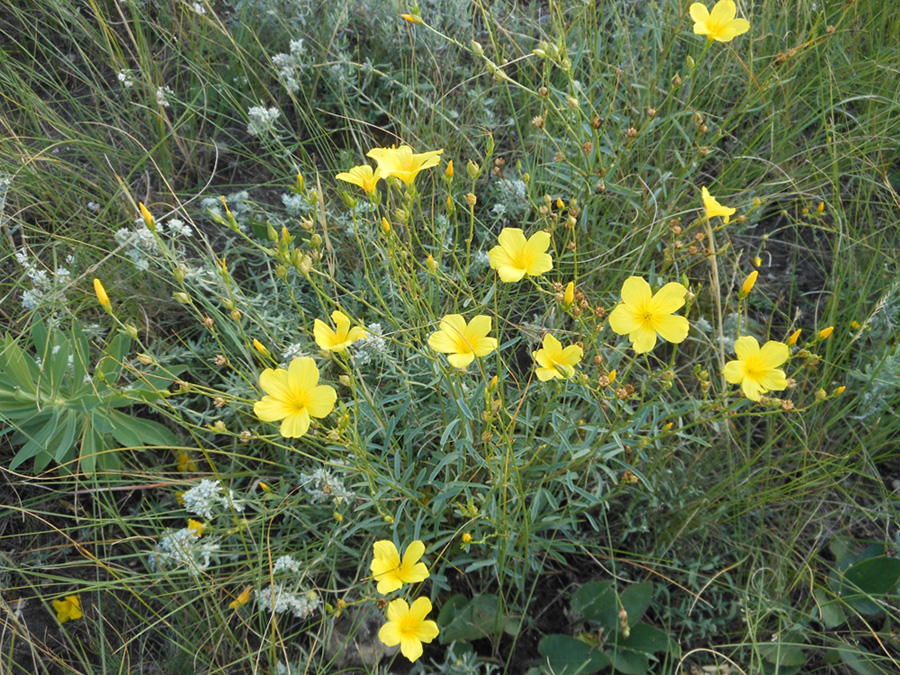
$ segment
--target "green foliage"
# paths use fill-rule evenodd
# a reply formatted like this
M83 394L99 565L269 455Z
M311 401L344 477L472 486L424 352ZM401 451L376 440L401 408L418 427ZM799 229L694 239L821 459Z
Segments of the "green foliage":
M150 402L160 400L173 375L154 370L143 374L141 380L126 389L120 377L132 341L126 334L114 336L94 367L89 342L78 323L74 322L68 334L50 324L37 321L31 326L30 339L33 350L23 350L18 341L7 334L0 357L0 434L11 434L11 442L20 448L8 467L14 470L28 460L33 460L33 470L39 474L54 460L63 472L71 472L76 467L85 475L121 467L116 447L140 449L150 446L173 447L178 442L171 430L156 421L138 418L118 409L131 406L137 401Z

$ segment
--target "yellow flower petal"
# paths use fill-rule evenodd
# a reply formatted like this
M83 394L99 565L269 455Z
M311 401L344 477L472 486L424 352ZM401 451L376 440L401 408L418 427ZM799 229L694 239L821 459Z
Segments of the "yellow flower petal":
M306 407L298 412L291 414L284 418L280 427L280 431L281 435L287 438L298 438L306 434L310 425L310 417Z
M682 284L675 282L671 282L662 287L652 298L653 311L660 313L670 314L681 308L685 303L685 297L687 290Z
M624 282L621 293L622 300L627 305L633 307L641 305L649 301L652 297L652 291L650 286L645 279L641 277L631 276Z
M681 316L667 315L654 322L654 327L657 333L664 339L669 342L676 344L683 342L686 338L688 334L690 326L686 318Z

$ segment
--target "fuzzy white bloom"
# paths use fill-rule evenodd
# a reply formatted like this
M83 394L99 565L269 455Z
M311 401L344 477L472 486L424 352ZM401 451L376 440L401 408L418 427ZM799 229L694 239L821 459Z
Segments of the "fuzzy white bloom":
M206 520L210 520L220 512L233 507L235 511L243 511L243 504L235 500L233 491L229 489L226 495L218 480L203 479L198 485L184 493L183 497L185 508L188 512L202 517Z
M265 108L261 106L253 106L248 111L248 115L250 119L247 129L248 133L252 136L267 135L274 135L275 131L275 123L280 116L280 111L276 108Z
M193 236L193 230L181 220L176 218L174 218L167 221L166 224L171 234L186 236Z
M128 88L132 88L134 85L134 76L131 70L125 69L121 69L117 75L117 79L121 82L124 87Z
M322 502L330 499L339 505L343 502L351 502L355 497L355 493L347 489L341 479L325 468L318 468L311 474L301 473L300 479L303 488L312 498L312 502Z
M174 92L167 86L161 86L156 89L156 101L159 106L168 108L170 105L169 98L174 96Z
M291 93L296 93L301 87L299 78L304 65L306 52L302 39L290 41L290 54L279 53L272 58L273 63L279 70L279 77L287 89Z
M206 14L206 10L200 2L192 2L191 8L195 13L202 16Z
M308 591L302 594L288 592L280 583L274 583L262 591L256 591L257 601L260 608L276 614L280 614L290 611L297 619L304 619L311 615L322 604L318 594L313 591Z
M181 567L186 567L192 576L196 576L210 566L213 554L221 547L206 540L199 540L194 529L184 528L179 530L170 532L162 537L148 558L148 564L152 571L161 571Z
M290 555L285 556L282 556L277 559L273 567L273 575L282 572L301 573L301 564Z

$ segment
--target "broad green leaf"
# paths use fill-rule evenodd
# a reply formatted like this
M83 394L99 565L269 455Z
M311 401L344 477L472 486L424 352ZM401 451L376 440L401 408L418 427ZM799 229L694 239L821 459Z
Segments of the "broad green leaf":
M637 623L630 630L629 637L619 641L619 646L636 651L650 654L661 651L667 651L669 648L669 637L665 632L653 626L643 623Z
M867 657L868 655L848 646L839 648L838 652L842 661L854 671L860 675L885 675L886 671L878 667Z
M814 591L814 595L822 622L827 628L832 629L846 622L847 618L841 606L841 600L834 598L830 598L821 588Z
M37 370L36 366L11 337L7 336L4 341L3 349L0 353L0 371L10 376L21 389L32 394L37 391L34 383ZM28 362L32 362L29 368Z
M469 641L495 635L502 629L506 619L499 608L499 600L497 596L492 594L475 595L465 606L458 609L452 619L441 631L441 640L445 643L456 641Z
M636 652L622 648L617 649L609 648L604 652L609 659L616 673L622 673L626 675L643 675L648 672L650 665L650 660L647 654L640 652Z
M596 672L609 664L609 659L599 650L590 646L586 643L566 635L553 634L543 638L538 645L538 651L545 659L542 664L550 672L556 675L578 675Z
M9 466L10 470L14 470L26 460L35 457L46 449L48 440L55 434L59 419L59 412L55 411L38 416L39 425L32 424L26 429L19 430L28 440L14 457ZM53 456L49 455L47 462ZM42 466L47 466L45 461Z

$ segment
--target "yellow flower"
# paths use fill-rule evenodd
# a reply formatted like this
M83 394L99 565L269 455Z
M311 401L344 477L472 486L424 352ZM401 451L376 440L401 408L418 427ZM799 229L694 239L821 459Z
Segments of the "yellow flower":
M550 245L551 238L549 233L542 231L536 232L526 241L523 231L517 228L504 228L498 237L498 245L491 249L489 253L490 267L498 271L501 281L506 282L519 282L525 275L538 276L552 269L552 257L546 252Z
M752 290L756 282L758 275L758 271L754 270L748 276L743 283L740 293L740 297L746 297Z
M269 351L258 339L254 338L253 341L254 348L262 355L267 357L270 355Z
M464 544L468 544L472 542L473 538L471 534L467 532L463 533L461 538L463 543Z
M384 234L387 235L391 232L391 226L390 224L385 217L382 217L381 226L382 224L382 229Z
M564 297L564 304L568 305L572 304L574 300L574 296L575 288L574 282L569 282L565 288Z
M207 524L199 520L189 519L188 522L187 529L188 529L194 532L197 538L200 538L204 532L207 528Z
M438 165L440 161L439 156L444 149L418 154L414 154L409 146L402 146L398 148L374 148L366 154L377 161L383 177L395 176L408 185L412 185L417 175L421 170Z
M789 349L786 344L769 340L761 349L756 339L749 335L735 340L735 352L738 358L725 364L723 372L726 381L733 384L741 384L743 392L750 400L759 401L761 395L769 391L780 391L785 389L788 383L783 370L777 368L789 358Z
M293 438L301 437L308 431L311 417L324 418L332 411L337 397L334 389L326 385L318 385L319 372L312 358L306 357L298 357L291 362L288 369L265 369L260 376L260 385L267 395L254 404L254 412L260 420L267 422L283 420L280 429L282 436Z
M610 315L609 324L612 330L619 335L628 335L636 353L646 353L652 350L656 344L657 334L665 340L674 343L680 343L685 340L689 330L689 323L685 317L672 315L674 312L684 305L687 290L682 284L675 282L664 285L654 296L648 283L641 277L632 276L625 280L622 289L622 303L617 306Z
M701 190L701 194L704 206L706 219L708 220L713 217L722 216L725 224L729 223L731 215L735 213L736 209L723 206L712 196L704 185Z
M429 573L425 564L419 561L425 550L424 543L418 540L411 542L405 551L402 561L398 550L390 540L382 540L373 543L374 555L370 568L377 583L377 591L382 594L388 594L399 589L406 583L417 583L423 581L429 577Z
M66 596L63 600L56 600L52 601L52 605L57 614L57 618L60 623L64 623L70 620L80 619L83 615L79 596L76 595Z
M735 37L749 31L750 25L746 19L736 18L736 4L731 0L719 0L710 13L702 3L693 3L689 9L691 17L694 21L694 33L700 35L706 35L709 41L729 42Z
M543 348L533 353L533 357L540 367L536 369L536 375L540 381L546 381L553 378L566 379L574 375L574 366L581 361L583 354L582 348L577 345L573 345L563 348L560 342L550 334L546 334L543 341Z
M354 167L347 172L337 174L334 178L359 186L369 195L375 192L377 183L382 177L382 172L380 167L373 170L371 166L366 164Z
M110 310L111 308L110 301L108 296L102 283L99 279L95 278L93 281L94 289L99 302L105 309Z
M798 329L792 333L787 339L786 343L788 347L794 346L797 342L802 332L802 329Z
M253 588L252 586L248 586L232 601L228 605L229 609L237 609L248 602L250 598L251 592Z
M314 335L317 345L325 351L342 352L353 342L366 337L365 331L358 326L350 327L350 319L340 311L334 311L330 316L336 326L336 330L332 330L329 326L319 319L314 321Z
M457 314L446 315L441 321L438 330L428 338L428 343L431 348L438 352L449 354L448 360L451 365L461 369L466 367L477 357L487 356L497 348L498 342L496 338L486 337L491 329L492 322L490 317L483 315L477 315L467 324L463 317Z
M435 621L424 619L432 611L432 605L429 599L425 597L415 599L411 607L402 599L396 599L389 604L387 611L388 622L382 626L379 632L379 639L388 647L400 645L402 654L413 663L423 655L422 643L429 643L439 635L439 629Z
M834 329L833 325L820 330L818 334L818 339L823 340L827 339L832 333Z

